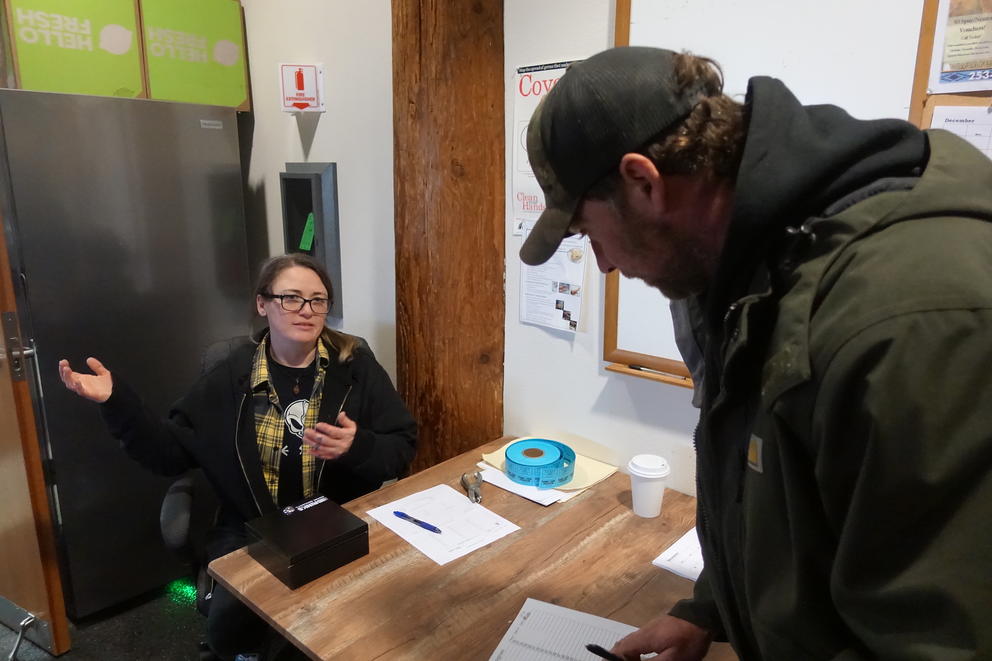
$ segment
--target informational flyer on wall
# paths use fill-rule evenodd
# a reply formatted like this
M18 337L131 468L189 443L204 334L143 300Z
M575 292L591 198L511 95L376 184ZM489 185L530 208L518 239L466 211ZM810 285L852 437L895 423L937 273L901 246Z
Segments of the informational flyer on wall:
M570 62L560 62L518 68L514 83L514 94L513 127L510 138L513 144L512 161L511 193L513 236L523 236L523 222L536 220L544 209L544 195L531 169L527 155L527 129L530 118L541 99L554 85L564 72Z
M592 256L587 237L576 235L563 240L555 254L543 265L531 266L521 263L520 284L520 318L522 322L574 332L579 329L586 276L586 265ZM525 237L531 230L535 221L524 221Z
M992 0L939 0L929 85L929 92L933 94L966 92L992 89Z

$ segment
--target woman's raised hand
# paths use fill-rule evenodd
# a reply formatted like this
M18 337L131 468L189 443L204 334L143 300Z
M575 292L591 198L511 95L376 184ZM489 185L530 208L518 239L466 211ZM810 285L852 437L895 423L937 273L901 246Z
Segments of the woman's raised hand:
M63 359L59 361L59 371L61 379L66 388L79 395L94 402L103 403L110 397L113 387L112 375L98 359L91 357L85 361L94 374L86 374L73 371L67 360Z

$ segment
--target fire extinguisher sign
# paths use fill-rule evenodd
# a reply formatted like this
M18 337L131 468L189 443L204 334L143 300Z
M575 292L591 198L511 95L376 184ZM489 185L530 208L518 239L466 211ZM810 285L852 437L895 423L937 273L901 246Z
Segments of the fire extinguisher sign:
M282 97L282 111L287 112L325 112L323 81L324 74L322 64L280 64L281 91Z

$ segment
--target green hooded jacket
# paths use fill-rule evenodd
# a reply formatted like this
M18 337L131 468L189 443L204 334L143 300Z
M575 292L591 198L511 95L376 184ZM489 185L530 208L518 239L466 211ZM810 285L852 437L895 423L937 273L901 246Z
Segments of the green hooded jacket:
M709 628L719 640L730 640L742 659L992 659L992 161L961 139L944 131L922 132L898 120L858 121L832 106L802 107L778 80L752 79L748 94L749 128L730 230L715 283L706 296L706 389L697 438L699 512L696 520L706 563L692 599L678 603L671 614Z

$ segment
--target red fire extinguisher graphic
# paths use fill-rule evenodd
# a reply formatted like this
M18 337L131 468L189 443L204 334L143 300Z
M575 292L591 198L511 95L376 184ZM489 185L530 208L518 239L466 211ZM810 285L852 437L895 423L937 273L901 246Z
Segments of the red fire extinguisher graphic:
M302 70L302 68L298 68L295 74L295 83L297 91L304 91L304 76Z

